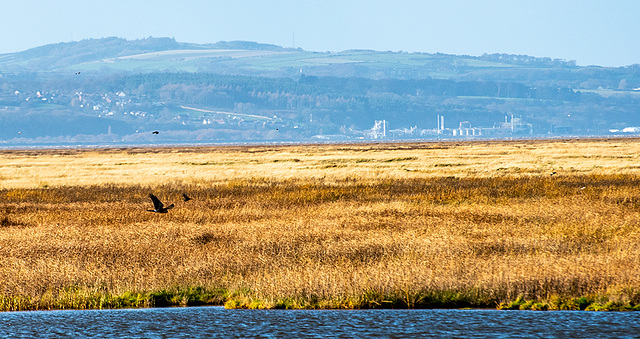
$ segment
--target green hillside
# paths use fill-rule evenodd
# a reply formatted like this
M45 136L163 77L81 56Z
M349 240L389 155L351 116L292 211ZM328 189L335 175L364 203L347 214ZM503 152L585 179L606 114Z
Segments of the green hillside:
M420 53L386 52L367 50L353 50L338 52L313 52L251 42L238 41L209 44L180 43L168 38L152 38L130 41L118 38L104 38L48 45L17 53L0 55L0 71L64 72L69 71L116 71L145 72L180 71L195 72L221 72L227 74L278 76L292 76L302 72L308 75L337 76L345 77L356 76L374 78L423 78L428 77L453 78L477 71L498 71L506 69L532 69L575 68L574 63L546 58L534 58L523 56L509 56L487 55L478 57Z
M17 53L0 55L0 144L75 142L79 140L105 142L154 142L310 140L316 137L346 139L472 137L520 137L562 135L606 135L640 126L640 65L615 68L577 66L573 61L517 55L491 54L476 56L361 50L334 52L316 52L245 41L220 42L208 44L181 43L169 38L150 38L132 41L118 38L105 38L47 45ZM383 131L376 130L376 121L385 121ZM150 130L162 130L161 134L149 135Z

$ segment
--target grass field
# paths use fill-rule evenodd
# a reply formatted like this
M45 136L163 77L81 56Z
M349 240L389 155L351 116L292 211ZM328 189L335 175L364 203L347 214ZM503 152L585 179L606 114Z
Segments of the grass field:
M640 144L637 139L512 141L279 146L86 149L0 151L0 310L69 309L212 304L248 308L382 308L473 307L511 309L639 310L640 300ZM177 206L166 214L150 213L150 193ZM192 196L192 201L181 201L182 192Z

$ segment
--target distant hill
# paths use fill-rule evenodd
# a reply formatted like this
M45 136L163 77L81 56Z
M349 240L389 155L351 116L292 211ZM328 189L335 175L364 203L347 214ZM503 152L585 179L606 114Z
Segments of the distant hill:
M224 41L208 44L200 44L176 42L173 38L150 38L135 40L110 37L99 39L91 39L47 45L16 53L0 54L0 72L19 72L23 71L38 72L97 71L157 72L164 71L210 72L228 74L269 76L273 77L296 76L301 72L307 75L349 77L417 79L430 77L437 78L476 80L484 79L493 80L507 73L522 80L530 78L532 72L539 71L555 73L561 69L573 72L579 70L574 61L546 58L539 58L523 55L489 54L475 56L362 50L350 50L339 52L313 52L248 41Z
M132 40L111 37L47 45L20 52L0 55L0 144L75 142L144 142L310 140L315 136L345 139L380 137L376 129L381 120L395 138L491 136L608 135L617 131L635 131L640 124L640 65L614 68L577 66L574 61L522 55L488 54L478 56L362 50L334 52L316 52L246 41L236 41L199 44L178 42L171 38L151 38ZM149 135L148 130L162 130L158 135Z
M74 42L67 42L42 46L20 52L0 55L0 70L5 71L62 71L66 69L72 69L83 68L76 66L105 59L133 56L146 53L177 50L197 50L210 49L217 50L224 49L280 51L285 49L279 46L242 41L222 42L203 45L177 42L172 38L150 38L135 40L129 40L113 37L98 39L90 39Z
M575 61L523 55L497 54L486 54L478 56L362 50L350 50L338 52L315 52L247 41L224 41L207 44L183 43L171 38L150 38L135 40L111 37L46 45L16 53L0 54L0 73L23 72L39 72L62 73L89 72L114 73L192 72L272 77L327 76L346 78L395 79L449 79L459 81L480 81L515 82L529 86L568 88L576 90L631 90L640 87L640 65L616 68L576 66Z

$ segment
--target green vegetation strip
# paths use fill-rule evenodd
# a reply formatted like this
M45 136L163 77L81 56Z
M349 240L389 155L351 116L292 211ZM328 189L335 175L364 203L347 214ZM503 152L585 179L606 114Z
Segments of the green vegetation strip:
M68 288L58 293L48 291L38 296L8 296L0 295L0 311L21 311L77 309L77 310L135 308L182 306L221 305L228 297L227 290L221 289L208 290L198 287L193 288L180 288L151 292L136 292L128 291L117 295L100 291L95 291L79 288Z
M281 297L275 299L258 297L252 291L245 289L231 292L223 288L208 289L200 287L189 287L150 292L133 292L129 291L116 295L104 292L75 288L69 288L56 294L49 291L37 297L23 296L0 296L0 311L25 311L73 309L78 310L164 307L209 306L224 306L228 309L406 309L482 309L547 311L555 310L612 311L640 311L640 292L634 291L609 295L595 295L579 297L562 297L553 295L545 299L529 300L519 296L514 300L502 301L484 295L477 290L461 291L425 291L421 292L397 291L386 294L374 291L367 291L357 295L326 299L313 295Z

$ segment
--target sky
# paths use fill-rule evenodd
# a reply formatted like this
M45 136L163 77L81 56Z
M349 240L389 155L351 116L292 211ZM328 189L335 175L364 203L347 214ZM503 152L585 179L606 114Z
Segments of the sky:
M578 65L623 66L640 63L640 1L632 0L359 0L164 0L157 1L125 0L95 1L91 0L7 0L0 3L0 53L16 52L47 44L115 36L132 40L150 37L171 37L180 42L207 43L237 40L252 41L321 52L360 49L453 54L478 56L483 54L502 53L575 60Z

